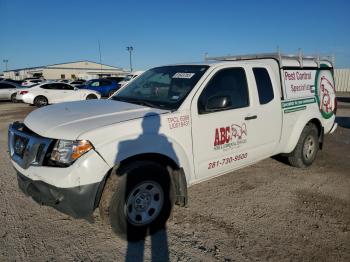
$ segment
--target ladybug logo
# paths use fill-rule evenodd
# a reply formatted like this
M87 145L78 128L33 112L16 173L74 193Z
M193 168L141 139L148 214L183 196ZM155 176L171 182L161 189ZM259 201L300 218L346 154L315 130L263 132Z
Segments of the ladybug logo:
M319 105L319 109L323 117L327 119L333 116L335 109L336 105L335 96L335 91L333 78L329 70L320 70L319 72L318 70L316 77L316 81L319 83L316 85L317 89L317 101Z

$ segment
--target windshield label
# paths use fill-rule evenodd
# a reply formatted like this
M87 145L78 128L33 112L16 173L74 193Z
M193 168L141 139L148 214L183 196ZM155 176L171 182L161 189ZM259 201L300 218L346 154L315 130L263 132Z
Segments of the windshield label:
M181 73L179 72L175 74L174 75L172 78L186 79L190 79L196 74L194 73Z

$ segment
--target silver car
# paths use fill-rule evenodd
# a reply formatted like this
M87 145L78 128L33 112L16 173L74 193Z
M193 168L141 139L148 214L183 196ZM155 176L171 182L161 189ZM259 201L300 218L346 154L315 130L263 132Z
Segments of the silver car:
M11 100L12 102L16 102L16 94L19 89L22 87L12 82L6 81L0 81L0 100Z

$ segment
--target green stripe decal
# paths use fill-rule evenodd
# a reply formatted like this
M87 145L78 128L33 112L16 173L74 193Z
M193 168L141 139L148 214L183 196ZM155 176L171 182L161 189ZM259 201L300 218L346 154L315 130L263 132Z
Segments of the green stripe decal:
M290 113L298 111L305 110L306 108L306 106L303 106L299 107L291 108L284 110L284 113Z
M316 101L315 97L311 97L313 98L308 98L304 99L294 100L290 101L282 102L282 108L288 108L296 106L304 105L309 104L317 102Z

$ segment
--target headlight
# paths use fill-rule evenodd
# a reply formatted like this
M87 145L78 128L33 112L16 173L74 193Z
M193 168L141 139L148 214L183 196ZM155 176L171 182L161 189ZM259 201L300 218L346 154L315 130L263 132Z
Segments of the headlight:
M74 161L93 148L93 147L89 141L85 140L72 141L68 140L58 140L55 145L51 154L51 160L61 163L66 164L70 164Z

